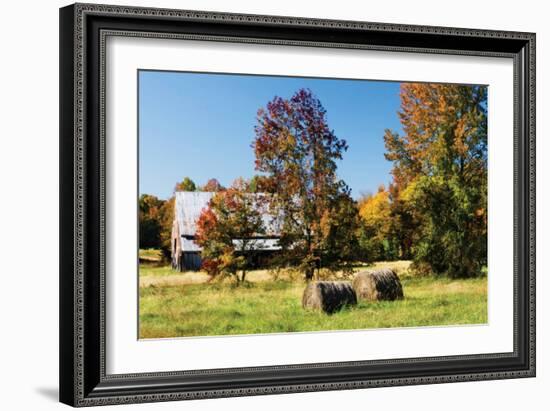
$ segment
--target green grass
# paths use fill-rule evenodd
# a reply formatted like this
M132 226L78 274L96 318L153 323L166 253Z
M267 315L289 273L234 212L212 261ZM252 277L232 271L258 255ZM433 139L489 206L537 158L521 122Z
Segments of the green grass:
M407 276L402 277L405 299L401 301L386 302L360 302L356 307L348 307L332 315L301 309L301 297L305 284L300 281L264 281L264 274L258 276L259 280L236 286L229 282L204 283L203 273L175 273L166 267L140 267L140 338L154 338L192 336L202 336L332 330L471 324L482 324L487 322L487 277L464 280L452 280L444 278L418 278Z

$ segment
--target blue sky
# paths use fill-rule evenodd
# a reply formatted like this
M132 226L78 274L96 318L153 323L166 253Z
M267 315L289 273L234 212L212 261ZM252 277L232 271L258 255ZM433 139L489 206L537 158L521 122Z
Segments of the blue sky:
M257 110L277 95L288 99L300 88L309 88L320 100L327 111L328 123L338 137L346 140L349 146L338 166L338 175L351 187L353 198L358 198L362 193L375 192L378 186L390 182L391 163L385 160L383 136L386 128L402 131L397 115L399 107L399 83L393 82L217 74L147 71L139 71L139 174L140 194L147 193L166 199L172 194L173 187L187 175L201 186L210 178L216 178L226 186L239 176L248 178L254 175L254 154L251 147Z

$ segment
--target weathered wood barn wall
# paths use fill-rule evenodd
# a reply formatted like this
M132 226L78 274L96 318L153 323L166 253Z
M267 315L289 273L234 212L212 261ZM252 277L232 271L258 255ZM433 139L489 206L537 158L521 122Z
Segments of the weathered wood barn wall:
M178 271L195 270L199 270L202 262L200 256L201 249L194 241L196 230L196 224L203 209L207 207L210 200L215 193L210 192L176 192L175 198L174 221L172 231L172 267Z

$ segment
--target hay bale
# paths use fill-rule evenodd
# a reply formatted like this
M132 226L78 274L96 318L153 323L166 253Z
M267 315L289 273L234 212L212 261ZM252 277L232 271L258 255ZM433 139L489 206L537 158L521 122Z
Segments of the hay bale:
M352 284L358 299L361 300L375 301L380 300L389 300L391 301L403 298L403 292L402 285L397 275L394 270L387 268L379 270L358 272Z
M302 305L304 309L314 309L321 310L329 314L332 314L347 305L353 305L357 304L357 297L350 281L318 281L310 282L305 288L302 299Z

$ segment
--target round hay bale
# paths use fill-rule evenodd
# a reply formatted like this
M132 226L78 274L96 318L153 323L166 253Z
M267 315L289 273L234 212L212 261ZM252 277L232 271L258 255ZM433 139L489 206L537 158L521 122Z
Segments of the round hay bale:
M302 305L304 309L310 309L321 310L329 314L332 314L347 305L353 305L357 304L357 297L350 281L318 281L310 282L305 288L302 299Z
M391 301L403 298L403 290L402 285L397 275L394 270L387 268L379 270L367 271L358 272L352 284L358 299L361 300L375 301L380 300L389 300Z

